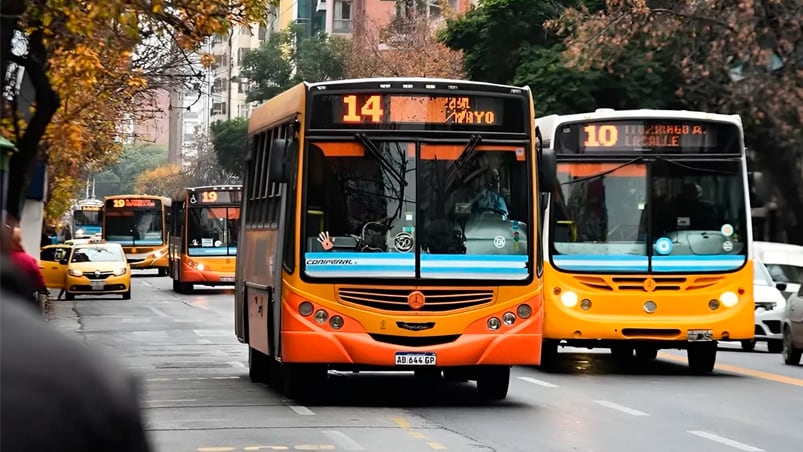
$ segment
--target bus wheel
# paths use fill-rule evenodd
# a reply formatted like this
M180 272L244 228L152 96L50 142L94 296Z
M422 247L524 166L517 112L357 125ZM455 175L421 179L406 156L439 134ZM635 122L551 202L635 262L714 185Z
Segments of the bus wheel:
M559 340L551 339L543 339L541 346L541 353L540 368L545 371L552 372L557 369L558 353Z
M757 342L753 339L751 340L742 340L741 343L741 348L746 351L753 351Z
M328 374L325 366L308 364L282 364L283 389L285 394L289 397L298 400L312 400L318 398L323 393Z
M634 351L634 347L632 345L622 344L618 344L611 347L611 351L614 361L621 362L626 362L632 359Z
M249 347L249 377L252 382L267 382L270 374L270 361L272 358L253 348Z
M179 281L178 281L174 279L172 282L173 290L174 292L181 293L182 287L182 286Z
M505 399L509 388L510 370L510 366L487 366L478 369L477 384L477 388L478 392L482 397L493 400L501 400Z
M698 343L692 343L688 344L687 355L690 371L694 373L705 373L712 372L715 364L717 351L717 341L712 342Z
M635 348L635 353L637 358L645 360L652 360L657 359L658 347L651 345L640 345Z
M158 276L167 276L168 274L168 269L164 267L160 267L159 269L158 267Z

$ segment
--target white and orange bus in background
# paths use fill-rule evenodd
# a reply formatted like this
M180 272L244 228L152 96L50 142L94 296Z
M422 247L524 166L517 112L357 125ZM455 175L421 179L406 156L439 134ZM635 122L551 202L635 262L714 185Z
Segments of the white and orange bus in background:
M243 191L243 220L237 259L235 324L237 337L249 346L250 377L256 381L271 380L292 397L304 397L322 389L328 370L407 370L432 379L475 380L481 395L498 400L507 396L511 365L538 365L542 328L541 265L533 106L528 88L455 80L411 78L382 78L298 84L255 109L249 120L250 151Z
M168 275L167 249L168 233L170 221L170 209L171 201L169 197L131 194L133 195L115 195L105 196L103 200L102 221L102 238L107 242L118 243L122 246L131 269L157 269L160 276Z
M611 349L616 360L653 359L661 348L687 349L689 367L696 372L710 372L715 364L718 341L753 339L754 331L753 273L751 249L751 229L746 160L740 116L686 111L650 110L617 111L602 109L589 113L536 118L536 124L544 138L545 163L540 172L554 174L540 189L549 193L543 231L545 270L545 316L541 366L548 369L556 364L559 345Z
M234 284L235 266L240 228L240 209L242 194L242 185L218 185L186 188L179 191L172 199L172 222L168 257L169 265L169 275L173 282L173 289L180 293L190 293L195 285L217 286Z

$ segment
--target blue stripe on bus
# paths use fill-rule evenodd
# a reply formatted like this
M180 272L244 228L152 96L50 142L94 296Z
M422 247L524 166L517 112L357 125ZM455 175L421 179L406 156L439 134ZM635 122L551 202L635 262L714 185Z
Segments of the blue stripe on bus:
M569 270L606 271L647 271L648 265L648 260L646 256L610 255L557 255L552 257L556 266ZM653 271L660 272L689 271L715 271L732 270L738 268L744 264L746 257L738 255L707 255L703 256L687 255L677 256L653 256Z
M192 248L188 249L188 255L191 256L232 256L232 257L236 256L237 251L237 247L228 247L228 252L226 248L216 248L211 247L207 248Z

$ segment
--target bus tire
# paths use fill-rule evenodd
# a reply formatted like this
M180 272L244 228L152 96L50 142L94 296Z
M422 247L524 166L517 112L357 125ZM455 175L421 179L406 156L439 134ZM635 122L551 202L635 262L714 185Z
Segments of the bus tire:
M168 274L168 269L164 267L159 267L158 270L158 276L167 276Z
M633 358L634 350L634 346L627 344L618 344L611 347L611 353L614 361L625 363L629 361Z
M173 279L172 281L173 291L177 293L183 293L181 292L182 288L181 285L178 280Z
M327 371L326 367L321 365L288 363L290 364L282 364L283 390L286 396L298 400L313 400L318 398L323 392L327 377Z
M477 382L477 389L479 394L484 398L492 400L502 400L506 398L509 387L510 375L510 366L484 366L478 369Z
M541 358L539 366L542 370L549 372L553 372L557 369L558 359L559 359L558 352L559 341L554 339L542 339L541 350Z
M690 343L687 347L687 357L690 371L697 374L704 373L708 373L713 371L716 359L717 349L717 344L716 340L711 342L697 343Z
M252 382L268 382L270 375L270 361L272 358L249 346L249 377Z
M635 354L638 359L647 360L656 360L658 352L658 347L653 345L640 345L635 347Z

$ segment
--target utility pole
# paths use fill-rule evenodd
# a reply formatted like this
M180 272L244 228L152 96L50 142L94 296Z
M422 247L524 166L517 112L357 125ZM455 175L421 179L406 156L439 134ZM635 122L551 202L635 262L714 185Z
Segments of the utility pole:
M232 119L231 113L232 107L231 103L232 99L232 68L234 60L233 53L233 45L232 45L234 30L235 27L232 27L228 34L228 53L229 61L227 75L227 80L225 85L227 90L227 98L226 107L227 119L230 120Z
M169 133L168 142L168 163L181 166L181 148L183 132L183 95L179 90L175 82L171 82L169 89L168 124Z

